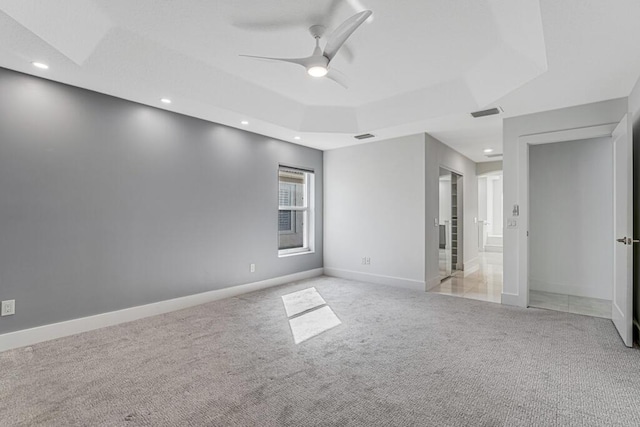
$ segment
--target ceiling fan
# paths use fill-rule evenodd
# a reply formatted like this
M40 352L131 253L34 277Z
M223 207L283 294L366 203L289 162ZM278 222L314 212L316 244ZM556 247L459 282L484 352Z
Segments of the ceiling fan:
M309 31L314 38L316 43L315 48L311 56L303 58L278 58L247 55L240 55L240 56L258 59L286 62L300 65L306 68L308 75L315 77L326 77L346 88L346 84L340 73L329 67L332 60L348 38L353 34L357 28L371 16L373 12L369 10L365 10L352 16L345 21L330 35L323 51L321 48L319 42L327 28L321 25L314 25L309 28Z

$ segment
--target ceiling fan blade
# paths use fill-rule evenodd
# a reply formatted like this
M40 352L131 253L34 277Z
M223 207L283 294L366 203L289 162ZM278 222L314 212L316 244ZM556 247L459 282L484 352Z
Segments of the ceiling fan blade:
M304 67L307 67L308 62L310 58L281 58L267 57L248 55L239 55L239 56L257 59L273 61L286 62L300 65Z
M370 17L373 11L365 10L349 18L340 25L330 36L324 51L324 56L328 58L331 61L341 47L345 42L361 24Z
M347 79L345 75L337 70L333 68L331 68L325 77L333 81L343 87L343 88L348 89Z

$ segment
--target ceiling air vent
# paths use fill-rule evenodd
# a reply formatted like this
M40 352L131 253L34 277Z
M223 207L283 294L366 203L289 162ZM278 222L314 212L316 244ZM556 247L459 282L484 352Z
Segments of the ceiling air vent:
M375 137L374 135L367 133L365 134L363 134L354 136L355 139L361 140Z
M487 116L499 114L503 111L501 107L496 107L498 108L493 108L485 110L473 112L470 114L475 118L483 117Z
M488 158L502 157L504 155L500 153L496 153L494 154L486 154L485 156Z

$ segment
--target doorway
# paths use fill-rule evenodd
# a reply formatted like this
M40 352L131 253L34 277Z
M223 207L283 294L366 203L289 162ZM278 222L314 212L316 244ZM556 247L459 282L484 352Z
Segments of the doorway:
M487 300L500 303L503 285L503 237L504 232L503 209L503 170L496 170L478 176L478 216L477 221L479 270L477 275L479 280L486 284Z
M520 156L518 162L520 169L518 189L524 209L520 210L518 204L513 204L513 215L507 219L507 229L513 229L514 233L509 236L515 238L517 249L516 254L519 260L518 279L520 294L525 297L527 307L531 306L530 301L531 276L530 271L530 241L529 234L530 220L527 208L531 205L530 194L530 151L535 145L601 138L609 139L610 164L612 171L608 193L612 194L612 200L608 207L612 212L610 240L606 245L611 253L612 260L608 281L612 287L610 296L611 304L611 319L626 346L633 346L633 242L633 212L632 169L633 150L631 139L633 133L628 115L624 115L620 122L518 136L517 150L524 154ZM580 221L582 209L578 206L573 221ZM507 294L508 300L519 295ZM581 191L589 191L591 188L583 187ZM605 268L602 263L598 263L599 268ZM592 224L596 228L600 224ZM564 236L569 239L574 236Z
M478 176L478 234L479 252L499 253L503 253L503 172L501 170Z
M529 236L529 306L611 319L611 304L613 268L612 243L614 239L613 226L613 154L611 137L596 138L532 145L529 150L529 199L530 203Z
M440 166L439 175L439 272L441 282L455 274L455 272L461 269L462 261L462 178L463 176Z
M484 229L493 237L499 237L493 248L494 252L479 252L476 265L468 269L463 266L462 250L463 246L463 219L464 215L462 179L462 175L441 166L439 184L439 262L441 283L429 290L435 293L496 303L500 303L503 283L501 206L502 202L502 172L498 171L492 174L491 182L496 181L495 188L495 194L490 192L492 203L491 208L500 211L490 216L492 222L496 224L493 228ZM489 223L485 214L480 222L476 216L474 224ZM472 235L481 231L470 227L466 232ZM479 191L482 195L486 211L487 199L486 192Z

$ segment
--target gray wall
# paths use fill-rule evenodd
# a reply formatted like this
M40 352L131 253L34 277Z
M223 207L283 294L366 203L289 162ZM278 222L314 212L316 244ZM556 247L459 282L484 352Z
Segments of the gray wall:
M477 225L473 222L477 215L477 192L476 163L451 148L429 134L425 134L425 201L426 205L425 226L425 255L426 259L425 272L427 286L432 287L440 282L438 258L439 227L434 226L434 219L439 217L439 177L440 167L444 167L457 173L463 175L463 205L458 207L458 211L464 211L462 227L463 241L462 259L465 269L469 269L477 262L478 252L478 238Z
M530 289L557 293L612 300L612 288L613 260L611 246L613 239L613 213L611 208L613 201L611 190L613 186L612 149L611 137L537 145L532 145L529 150L530 178L530 218L529 223Z
M324 272L329 275L420 290L425 289L424 276L424 134L419 134L347 147L324 152L325 180L325 247ZM362 264L362 257L371 259L369 264ZM437 249L438 237L436 233L433 242ZM433 203L437 211L437 192ZM436 166L436 193L438 179ZM437 253L435 260L437 269Z
M323 251L322 152L100 94L0 69L0 299L16 299L16 315L0 318L0 333L46 324L275 277L322 267ZM315 169L316 208L315 253L278 259L278 163ZM250 273L249 263L256 263L256 273Z

